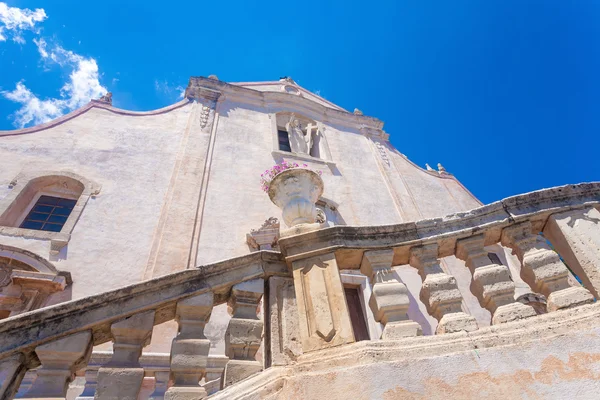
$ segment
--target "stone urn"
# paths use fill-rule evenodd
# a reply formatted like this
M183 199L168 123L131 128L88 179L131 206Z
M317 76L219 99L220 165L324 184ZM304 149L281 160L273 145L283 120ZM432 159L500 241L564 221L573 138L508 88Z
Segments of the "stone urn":
M292 227L302 224L315 224L317 216L316 202L323 192L324 185L320 176L315 172L307 169L297 168L291 168L283 171L275 176L270 182L268 193L271 200L277 206L282 209L282 216L285 223L288 227Z

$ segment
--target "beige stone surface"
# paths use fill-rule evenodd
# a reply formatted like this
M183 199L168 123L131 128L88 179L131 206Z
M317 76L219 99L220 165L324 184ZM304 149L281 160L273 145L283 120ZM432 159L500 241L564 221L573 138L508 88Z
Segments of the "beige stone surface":
M215 400L310 399L343 400L351 394L353 399L382 399L386 400L407 399L520 399L524 398L543 399L573 399L594 400L600 387L600 376L597 366L600 361L600 333L598 305L589 305L574 309L570 309L481 329L475 332L408 338L398 341L366 341L303 355L295 366L273 368L214 395Z
M600 287L600 211L592 207L585 208L555 214L551 214L544 228L544 234L563 257L568 265L574 270L583 281L585 286L598 298L598 287Z
M257 359L257 353L262 342L264 324L258 317L257 313L264 290L264 282L261 278L240 283L233 286L229 303L232 309L233 314L225 333L225 350L229 360L225 368L223 386L230 386L263 369L263 363Z
M36 347L35 352L42 365L37 371L37 377L34 381L31 387L23 397L26 398L64 398L67 393L69 383L74 379L76 370L87 363L91 354L92 348L91 344L92 340L92 335L91 331L83 331Z
M130 317L126 319L112 324L110 329L114 339L114 352L110 361L98 370L97 389L94 399L101 400L109 400L113 399L132 400L137 399L144 379L144 369L140 366L139 361L143 347L150 342L155 315L155 311L148 311Z
M477 297L481 306L487 308L492 315L492 324L503 323L517 319L535 316L536 312L532 307L519 303L515 303L515 285L510 274L509 266L497 264L491 261L485 248L485 236L481 234L457 241L456 256L466 261L466 265L470 270L473 276L471 290Z
M170 368L173 378L173 386L168 389L164 397L169 400L200 399L207 396L206 390L199 386L199 382L205 377L210 347L210 342L204 334L204 327L211 314L214 302L214 294L207 293L182 300L177 303L176 320L179 325L179 333L173 340L171 349Z
M333 254L314 257L292 263L294 282L298 309L300 332L303 352L308 352L348 343L354 342L354 336L350 319L348 308L342 286L336 260Z
M553 311L592 302L594 298L588 290L582 287L571 287L569 280L569 271L556 252L552 251L547 243L538 235L532 233L532 224L527 221L502 229L502 243L514 250L523 266L521 274L524 281L528 283L533 289L545 295L548 299L548 310Z
M418 323L409 320L407 313L410 306L409 292L405 284L399 281L392 272L393 250L381 250L379 251L368 251L364 253L361 265L361 272L370 278L372 285L372 292L369 302L370 307L377 322L381 322L384 326L382 339L392 340L408 336L422 335L422 328Z
M0 360L0 396L3 398L11 398L17 391L26 372L26 369L24 364L25 360L24 354L17 353L13 355Z
M411 249L410 258L410 264L418 270L423 281L420 293L420 299L426 305L428 313L438 320L438 325L436 329L436 333L448 333L457 332L462 330L471 331L475 330L479 327L474 317L463 312L462 307L463 298L458 288L456 280L453 276L444 272L440 265L438 258L438 246L431 243L430 245L418 246Z
M268 281L269 289L268 294L267 325L269 328L270 335L266 336L269 350L265 366L278 365L286 365L295 361L302 351L299 327L298 311L293 283L293 279L280 277L271 277Z

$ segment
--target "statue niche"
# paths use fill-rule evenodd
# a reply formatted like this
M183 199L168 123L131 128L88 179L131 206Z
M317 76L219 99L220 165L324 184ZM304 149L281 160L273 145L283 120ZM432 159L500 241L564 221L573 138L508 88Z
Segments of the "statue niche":
M322 137L322 126L311 119L293 114L278 115L278 125L283 125L285 120L285 129L287 131L290 145L291 151L295 153L305 154L317 158L321 158L321 154L320 145Z

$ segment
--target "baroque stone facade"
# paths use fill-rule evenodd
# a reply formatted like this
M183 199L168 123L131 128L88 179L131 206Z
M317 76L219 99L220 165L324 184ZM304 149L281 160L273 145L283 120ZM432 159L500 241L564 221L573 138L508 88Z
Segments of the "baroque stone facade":
M600 362L600 310L595 302L600 285L600 184L571 185L517 196L484 206L443 166L419 168L391 145L380 121L357 110L351 113L298 86L292 79L252 83L225 83L214 77L191 77L184 101L151 112L132 112L112 107L112 97L103 98L47 124L0 134L0 398L135 399L320 399L481 398L481 386L494 398L594 398L600 379L595 364ZM259 185L260 172L283 160L307 166L279 173L264 194Z

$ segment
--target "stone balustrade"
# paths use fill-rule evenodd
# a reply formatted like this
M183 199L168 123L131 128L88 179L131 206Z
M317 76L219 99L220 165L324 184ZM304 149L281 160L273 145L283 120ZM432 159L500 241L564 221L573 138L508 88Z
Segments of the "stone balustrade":
M450 216L395 225L366 227L335 226L279 238L281 252L263 251L147 281L121 289L49 307L0 321L0 398L13 399L26 372L35 370L37 375L20 397L40 397L40 393L62 399L75 374L85 375L86 385L80 398L136 398L148 368L139 360L155 325L174 319L179 323L179 334L173 339L170 360L162 370L151 371L157 385L151 398L202 398L226 386L248 385L256 374L276 374L296 360L310 360L315 353L343 345L352 346L355 339L339 270L355 270L371 284L366 314L383 325L382 341L423 341L421 325L409 317L409 307L416 302L423 305L427 313L438 321L435 338L460 336L462 331L480 337L483 329L465 306L465 296L473 296L490 315L490 323L508 331L513 324L524 325L539 318L555 321L551 316L538 317L535 309L517 301L516 282L547 298L547 313L575 317L573 310L585 309L600 289L600 184L580 184L530 193ZM224 368L223 385L219 374L209 373L208 340L202 332L214 306L228 302L233 314L225 338L228 361ZM487 255L486 246L501 245L513 252L520 265L520 277L511 276L509 268ZM418 300L411 296L405 283L395 274L395 265L413 269L422 278ZM112 341L115 353L98 368L89 368L91 347ZM467 274L450 273L444 260L455 256ZM572 283L569 268L582 280L583 286ZM255 358L261 344L265 353L264 361ZM258 316L262 299L264 305L262 318Z

